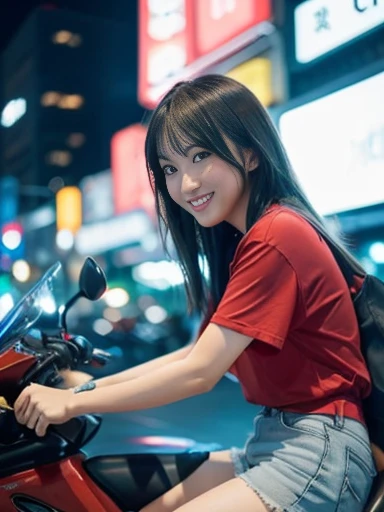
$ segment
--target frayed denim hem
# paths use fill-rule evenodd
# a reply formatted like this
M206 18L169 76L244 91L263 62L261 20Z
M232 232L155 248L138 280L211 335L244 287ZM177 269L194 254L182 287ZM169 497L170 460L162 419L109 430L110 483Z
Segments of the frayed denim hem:
M246 461L244 453L244 451L233 446L230 450L230 454L232 462L233 463L235 476L237 476L243 473L249 469L250 469L250 467Z
M245 473L247 471L251 468L247 461L243 450L234 447L230 449L230 454L234 468L235 476L241 478L245 482L248 487L252 489L262 502L268 509L269 512L285 512L284 509L276 505L272 505L271 500L258 490L254 486Z
M240 474L239 473L238 478L242 479L250 489L252 489L262 502L267 508L269 512L286 512L286 509L282 508L278 505L272 504L272 501L257 489L254 486L251 481L250 482L245 474Z

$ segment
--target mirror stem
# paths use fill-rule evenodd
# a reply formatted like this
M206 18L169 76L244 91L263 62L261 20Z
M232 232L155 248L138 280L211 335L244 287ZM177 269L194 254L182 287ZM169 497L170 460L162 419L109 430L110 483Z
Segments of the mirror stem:
M66 332L67 330L67 324L66 320L67 314L69 310L77 300L83 296L83 292L79 290L65 305L64 310L61 317L61 326Z

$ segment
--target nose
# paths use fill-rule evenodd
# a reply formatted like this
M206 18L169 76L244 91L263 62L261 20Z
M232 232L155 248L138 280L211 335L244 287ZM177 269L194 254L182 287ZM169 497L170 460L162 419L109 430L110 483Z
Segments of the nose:
M200 187L201 185L200 181L196 178L186 173L183 175L181 189L182 193L187 194L192 192Z

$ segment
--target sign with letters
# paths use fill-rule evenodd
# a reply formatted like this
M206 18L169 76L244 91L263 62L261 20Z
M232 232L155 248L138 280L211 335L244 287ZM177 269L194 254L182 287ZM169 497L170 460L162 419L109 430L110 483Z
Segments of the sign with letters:
M190 12L190 0L139 0L139 79L138 96L139 102L147 108L154 108L161 96L165 91L163 85L172 77L180 73L195 58L194 54L192 34L193 27Z
M371 77L310 102L287 111L280 116L279 125L281 136L294 170L309 199L320 214L327 215L377 204L384 203L384 189L383 185L384 167L384 104L383 100L384 82L384 71Z
M384 0L306 0L295 8L294 15L295 37L295 56L298 63L306 64L384 23Z
M255 28L272 17L272 0L139 0L139 68L138 99L140 104L152 110L164 94L178 80L190 78L211 65L224 59L252 42L255 38Z

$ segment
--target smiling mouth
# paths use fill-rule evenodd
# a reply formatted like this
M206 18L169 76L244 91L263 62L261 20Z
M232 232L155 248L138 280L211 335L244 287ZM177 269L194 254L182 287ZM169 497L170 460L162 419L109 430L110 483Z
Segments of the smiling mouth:
M202 205L207 202L212 198L213 194L214 193L211 193L195 201L190 201L190 204L195 207L201 206Z

